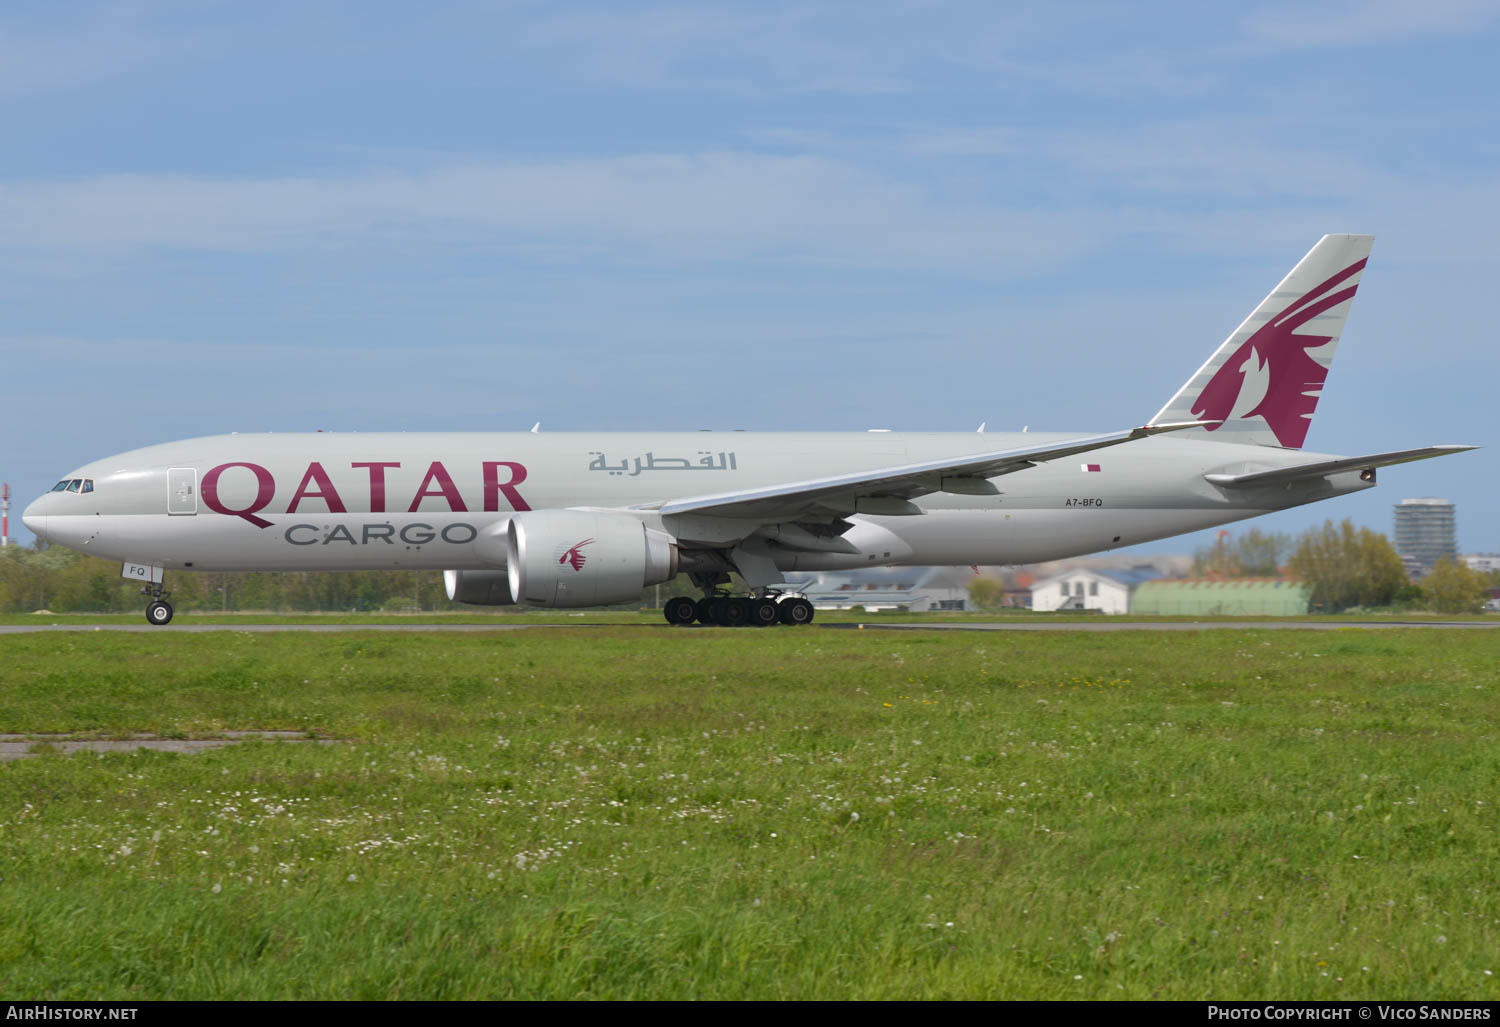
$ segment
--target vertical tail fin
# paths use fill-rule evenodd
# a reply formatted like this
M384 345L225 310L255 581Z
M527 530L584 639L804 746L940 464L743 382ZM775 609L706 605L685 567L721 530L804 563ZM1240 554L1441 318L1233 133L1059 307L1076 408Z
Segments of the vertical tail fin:
M1219 441L1260 444L1296 449L1302 446L1373 243L1373 235L1325 235L1150 422L1198 420L1223 421L1220 425L1198 430Z

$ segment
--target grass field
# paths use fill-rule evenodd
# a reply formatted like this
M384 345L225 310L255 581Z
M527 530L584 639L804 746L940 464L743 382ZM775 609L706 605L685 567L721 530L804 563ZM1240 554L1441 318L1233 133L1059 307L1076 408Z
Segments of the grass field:
M952 634L600 628L485 635L45 634L1 638L0 732L197 737L244 729L297 730L339 743L254 742L199 754L42 755L0 765L0 995L10 998L1496 998L1500 970L1499 677L1492 633L1465 631Z

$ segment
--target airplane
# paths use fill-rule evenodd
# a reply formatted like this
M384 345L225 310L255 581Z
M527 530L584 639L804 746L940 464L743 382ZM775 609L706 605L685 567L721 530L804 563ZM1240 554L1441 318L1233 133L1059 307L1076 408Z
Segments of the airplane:
M459 603L577 608L635 601L643 588L686 572L704 598L676 597L662 611L669 624L798 625L813 621L813 606L784 580L789 573L897 565L1002 565L1046 561L1146 542L1361 491L1375 485L1378 468L1477 448L1444 444L1347 458L1301 449L1374 240L1370 235L1325 235L1146 425L1099 434L958 432L714 433L463 433L292 433L218 435L147 447L90 463L70 473L24 511L23 522L38 538L122 562L122 576L141 582L149 623L164 626L174 617L164 586L165 571L442 569L448 596ZM727 591L731 571L741 576L748 594Z

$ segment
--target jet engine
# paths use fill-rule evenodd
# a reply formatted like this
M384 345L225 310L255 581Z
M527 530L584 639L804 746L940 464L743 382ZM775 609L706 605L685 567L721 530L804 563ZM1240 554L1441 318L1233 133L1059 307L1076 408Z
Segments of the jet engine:
M481 570L444 570L444 583L449 600L465 604L487 606L513 605L516 601L511 594L507 571Z
M573 510L523 512L512 517L506 530L506 563L510 595L518 602L557 608L584 607L628 602L637 599L642 587L670 580L678 571L678 548L671 536L645 527L640 521L622 514Z

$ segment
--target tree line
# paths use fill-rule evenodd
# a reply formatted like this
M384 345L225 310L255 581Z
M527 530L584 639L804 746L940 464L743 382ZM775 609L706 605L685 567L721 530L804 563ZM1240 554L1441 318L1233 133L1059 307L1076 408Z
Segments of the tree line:
M1193 575L1225 578L1281 575L1284 566L1286 574L1310 589L1310 609L1315 612L1337 612L1355 608L1400 607L1450 613L1481 612L1490 588L1500 586L1500 574L1482 574L1459 561L1443 560L1418 584L1410 581L1400 556L1386 536L1346 519L1337 525L1331 519L1294 537L1283 533L1268 533L1252 528L1232 538L1222 532L1214 545L1194 551Z

